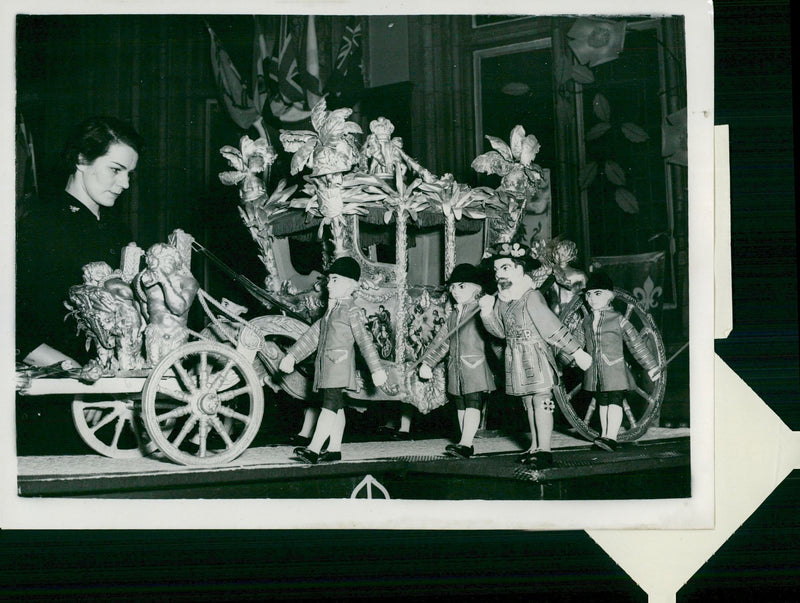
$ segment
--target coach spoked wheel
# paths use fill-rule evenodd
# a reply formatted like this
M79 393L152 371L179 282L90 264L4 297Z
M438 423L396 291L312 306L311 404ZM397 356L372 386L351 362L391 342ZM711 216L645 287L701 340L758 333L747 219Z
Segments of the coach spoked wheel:
M660 333L651 315L643 309L634 297L624 290L615 287L615 296L611 306L629 321L644 340L647 347L657 361L660 371L660 377L654 381L649 378L648 372L641 367L626 348L624 355L630 389L626 392L623 404L623 423L618 435L618 441L633 441L641 437L658 418L666 387L667 371L666 353ZM583 390L583 371L575 366L561 366L562 382L554 391L557 403L565 418L576 432L591 441L599 437L601 430L598 406L591 392ZM583 302L582 296L576 296L563 310L560 319L572 332L576 331L585 317L591 313Z
M129 397L99 396L78 395L72 401L72 414L75 427L84 442L93 450L106 457L119 459L138 458L153 452L155 448L149 440L139 416L136 402Z
M161 452L173 462L188 465L217 465L232 461L246 450L257 434L263 417L264 401L261 383L250 361L230 346L212 341L196 341L184 345L169 353L156 365L146 381L142 393L142 414L148 435ZM163 428L173 422L170 430ZM163 410L166 405L171 405L170 410Z
M109 458L122 459L138 458L149 455L157 450L155 444L149 438L141 417L139 398L139 393L130 395L76 395L72 403L72 414L75 427L84 442L94 451ZM173 422L168 421L161 426L163 431L172 430ZM168 411L173 405L160 403Z

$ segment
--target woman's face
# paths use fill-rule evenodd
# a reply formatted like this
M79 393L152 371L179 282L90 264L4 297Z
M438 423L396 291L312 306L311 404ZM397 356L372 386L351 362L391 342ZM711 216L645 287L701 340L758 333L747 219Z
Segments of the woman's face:
M111 143L106 154L98 157L90 163L79 163L77 169L82 175L82 187L90 200L102 207L112 207L115 203L118 196L129 187L131 174L137 166L138 154L133 148L123 143Z

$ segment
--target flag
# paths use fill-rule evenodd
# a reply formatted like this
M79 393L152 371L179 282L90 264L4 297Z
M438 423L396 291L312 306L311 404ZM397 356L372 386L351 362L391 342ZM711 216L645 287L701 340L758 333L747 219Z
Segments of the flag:
M307 107L311 110L322 97L319 69L318 47L315 24L315 19L313 15L309 15L306 36L306 57L305 66L302 83L306 90Z
M325 91L328 95L328 107L332 109L344 107L352 107L360 98L364 88L362 61L362 32L361 23L357 17L351 17L346 25L342 40L339 47L333 71L327 83Z
M254 16L253 74L252 76L253 100L253 105L259 112L263 111L265 103L269 95L269 89L267 77L267 73L275 39L273 34L268 34L260 16Z
M311 113L307 103L307 90L305 86L310 85L305 64L301 67L298 60L298 53L294 34L287 30L282 38L282 42L278 44L270 60L268 72L271 90L270 101L270 108L272 115L285 124L300 122L309 118Z
M206 24L211 40L211 61L216 84L230 116L239 127L246 130L261 117L260 112L256 107L230 57L224 49L214 31Z
M300 74L298 65L296 44L292 33L288 32L272 58L269 69L269 76L273 84L278 89L278 94L286 104L305 101L305 90L298 80Z

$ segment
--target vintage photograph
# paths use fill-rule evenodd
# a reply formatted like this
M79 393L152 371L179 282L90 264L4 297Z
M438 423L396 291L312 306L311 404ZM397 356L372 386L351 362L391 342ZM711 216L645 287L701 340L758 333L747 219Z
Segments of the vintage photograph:
M381 526L373 501L422 503L422 515L396 521L419 525L451 516L454 502L488 522L478 503L541 504L555 511L545 518L511 513L516 527L709 527L713 525L712 370L713 237L696 236L713 228L713 93L698 72L711 63L698 42L706 24L687 12L537 12L521 14L17 14L15 20L16 157L14 355L15 505L89 499L102 510L124 498L127 510L148 499L208 502L224 509L227 500L274 503L281 514L325 504L371 526Z

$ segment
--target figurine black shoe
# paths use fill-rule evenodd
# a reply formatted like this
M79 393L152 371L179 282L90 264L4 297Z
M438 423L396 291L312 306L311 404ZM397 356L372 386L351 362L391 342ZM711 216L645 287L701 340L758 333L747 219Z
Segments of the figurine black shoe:
M316 464L319 459L319 454L304 447L298 447L294 449L293 454L298 458L304 462L310 464Z
M311 441L311 437L302 436L298 434L293 434L288 437L288 443L300 447L307 447Z
M550 467L554 464L553 457L552 453L548 451L537 451L532 454L532 459L528 464L537 469L542 469Z
M394 430L390 437L394 440L407 441L412 440L410 432L402 431L398 430Z
M454 457L467 459L471 457L474 452L474 448L471 446L466 446L458 444L450 444L446 446L445 455Z
M534 453L531 451L527 451L523 453L517 458L517 462L523 464L528 464L531 462Z
M318 458L318 462L329 462L340 461L342 457L340 451L326 451L319 454Z
M594 440L594 445L603 450L610 452L615 452L617 447L617 442L611 439L603 437L601 437Z
M551 466L554 464L552 452L538 450L533 452L529 451L519 457L518 462L532 467L536 469L543 469Z

